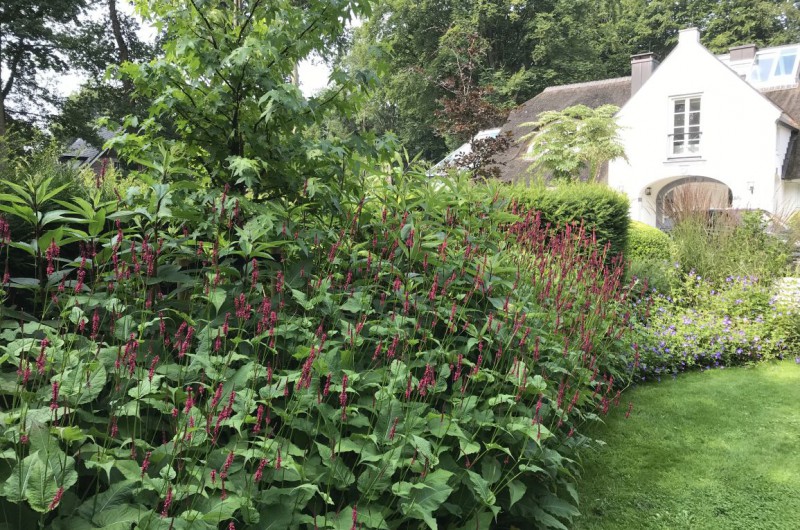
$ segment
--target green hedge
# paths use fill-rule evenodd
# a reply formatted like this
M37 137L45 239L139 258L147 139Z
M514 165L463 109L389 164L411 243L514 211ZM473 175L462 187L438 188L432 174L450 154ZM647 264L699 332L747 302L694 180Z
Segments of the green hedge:
M667 234L656 228L641 222L635 221L631 221L628 235L628 250L626 256L631 260L645 261L654 260L670 260L671 239Z
M519 184L505 189L504 195L524 208L531 208L541 212L543 220L554 226L562 226L566 224L583 222L586 228L595 232L598 241L602 246L610 241L611 255L626 254L628 242L629 212L629 200L625 195L601 184L571 183L552 188L529 187Z

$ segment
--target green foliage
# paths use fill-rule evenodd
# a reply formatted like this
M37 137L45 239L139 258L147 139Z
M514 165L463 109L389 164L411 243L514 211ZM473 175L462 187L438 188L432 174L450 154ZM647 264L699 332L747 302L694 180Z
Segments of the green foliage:
M628 277L646 283L648 288L667 295L671 294L673 288L679 283L680 271L672 264L672 242L669 235L656 228L633 220L630 225L628 236L628 250L626 257L630 260L627 270Z
M514 201L523 209L531 209L541 212L542 220L554 227L563 227L567 225L581 225L588 231L594 233L600 246L610 245L609 257L625 254L628 245L629 215L629 201L625 195L598 184L576 184L562 184L554 188L547 188L536 186L515 185L502 190L503 195Z
M119 117L134 104L129 91L104 79L107 67L127 61L143 60L154 55L151 47L141 42L137 36L138 24L135 18L116 13L116 0L5 0L0 7L0 71L4 72L0 86L0 136L5 135L9 124L25 124L40 127L48 124L62 141L78 135L94 140L90 123L105 112ZM51 83L43 83L43 78L54 74L79 73L89 76L88 89L66 104Z
M780 302L774 297L774 287L771 282L748 277L728 277L715 283L692 272L684 277L683 282L670 295L657 294L651 299L652 305L642 303L647 313L640 315L635 366L637 377L651 378L695 368L712 368L779 358L796 350L800 343L800 312Z
M644 259L646 260L632 260L628 265L626 271L626 275L629 280L637 282L644 287L646 287L644 295L648 296L650 291L654 291L662 294L669 295L680 282L681 274L677 268L662 260Z
M668 0L623 0L618 24L619 38L624 42L636 43L636 51L651 51L663 58L677 42L678 31L687 27L697 27L702 29L702 43L714 53L726 53L731 46L752 43L762 47L800 42L800 14L792 2L783 0L690 0L679 2Z
M364 195L338 196L348 216L329 215L330 189L323 182L308 180L301 205L199 190L189 181L130 189L120 201L94 207L110 224L99 223L81 201L65 202L60 227L86 242L80 249L52 246L44 257L47 283L30 286L45 305L5 302L0 330L0 399L4 400L0 456L12 471L0 493L5 506L22 503L39 513L40 527L64 529L136 525L141 528L300 528L511 527L564 527L575 515L576 451L593 444L583 428L609 410L623 377L627 325L622 306L621 267L605 267L603 252L582 229L554 236L531 211L511 212L497 189L450 178L434 182L424 174L395 163L365 182ZM27 283L19 277L3 288L14 294ZM14 206L24 204L26 190L15 188ZM3 238L4 249L23 243Z
M411 153L420 153L428 160L438 160L451 149L463 143L456 138L437 135L447 120L437 103L449 94L443 82L462 66L452 44L456 37L474 34L485 53L473 66L470 82L491 92L487 100L498 107L508 109L527 100L551 84L562 84L624 75L629 67L629 51L610 37L615 8L613 3L584 0L504 0L495 2L383 0L376 3L373 16L356 32L352 50L343 62L350 68L385 68L381 83L361 113L362 125L377 131L394 131Z
M53 102L53 95L40 82L36 75L48 70L62 72L67 70L68 66L63 53L71 28L68 24L84 11L88 4L88 0L51 0L39 1L5 0L0 8L0 69L4 74L0 84L0 136L6 135L6 113L22 121L40 121L44 116L35 111L37 104Z
M765 279L771 279L782 275L786 270L791 252L787 243L774 235L767 233L767 226L760 211L752 211L740 216L721 216L716 219L710 219L704 215L692 215L674 227L670 234L673 242L673 260L679 263L684 273L695 272L702 277L717 280L721 280L729 276L739 276L748 275Z
M654 260L669 261L671 257L670 246L671 248L671 241L669 235L656 228L641 222L633 221L630 224L628 236L628 251L626 256L630 259L642 261L647 260Z
M321 179L331 183L342 180L351 160L370 146L359 137L330 137L322 141L307 133L330 112L348 116L363 89L370 85L370 75L361 71L346 73L338 70L331 74L337 89L323 97L305 98L291 79L296 64L312 52L324 53L327 43L343 34L345 21L354 16L365 16L369 11L369 2L358 0L335 2L316 0L299 4L290 0L236 2L214 1L142 0L136 3L143 18L164 30L163 55L147 64L129 64L122 69L134 85L136 95L152 102L148 117L132 116L125 122L130 134L120 136L113 144L138 163L160 157L154 146L164 143L169 151L180 155L192 172L220 186L226 184L264 195L298 197L305 179Z
M523 136L521 140L530 140L528 154L533 161L529 169L544 181L551 178L557 180L574 181L582 178L582 171L586 171L586 179L590 182L598 181L603 164L618 158L627 159L622 144L618 137L619 128L614 117L619 108L613 105L603 105L595 109L582 105L576 105L560 111L546 111L540 114L536 122L524 123L521 127L534 127L533 131Z

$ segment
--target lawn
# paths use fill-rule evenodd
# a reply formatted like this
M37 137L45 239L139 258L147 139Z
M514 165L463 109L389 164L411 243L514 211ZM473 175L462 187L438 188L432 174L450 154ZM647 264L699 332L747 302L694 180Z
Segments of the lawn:
M581 511L584 515L575 524L575 529L714 529L779 529L800 528L800 367L791 360L749 368L736 368L685 374L675 379L643 386L628 392L635 406L630 418L625 419L625 407L621 406L596 433L609 444L603 450L583 456L584 471L581 489Z

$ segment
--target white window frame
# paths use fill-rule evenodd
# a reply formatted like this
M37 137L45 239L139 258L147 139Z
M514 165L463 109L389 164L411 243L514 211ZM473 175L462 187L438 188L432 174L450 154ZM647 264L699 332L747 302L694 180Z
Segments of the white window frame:
M695 158L701 156L702 142L702 133L703 99L702 94L689 94L670 97L669 102L669 128L667 152L669 158ZM683 102L684 109L681 113L676 112L676 104ZM692 110L692 103L697 100L697 110Z
M800 48L796 45L777 48L772 50L757 53L747 74L747 80L753 85L759 87L783 86L793 84L797 79L798 69L800 66ZM777 72L780 67L780 62L784 55L789 55L794 54L795 58L791 71L777 76ZM770 65L762 80L760 66L763 61L770 61Z

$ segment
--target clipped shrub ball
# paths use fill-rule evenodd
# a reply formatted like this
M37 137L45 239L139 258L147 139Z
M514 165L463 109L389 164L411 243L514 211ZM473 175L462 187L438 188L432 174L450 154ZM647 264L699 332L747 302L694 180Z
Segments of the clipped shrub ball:
M633 261L646 261L661 260L666 261L670 259L671 249L671 241L669 235L656 228L641 222L635 221L631 221L628 233L628 251L626 257Z

